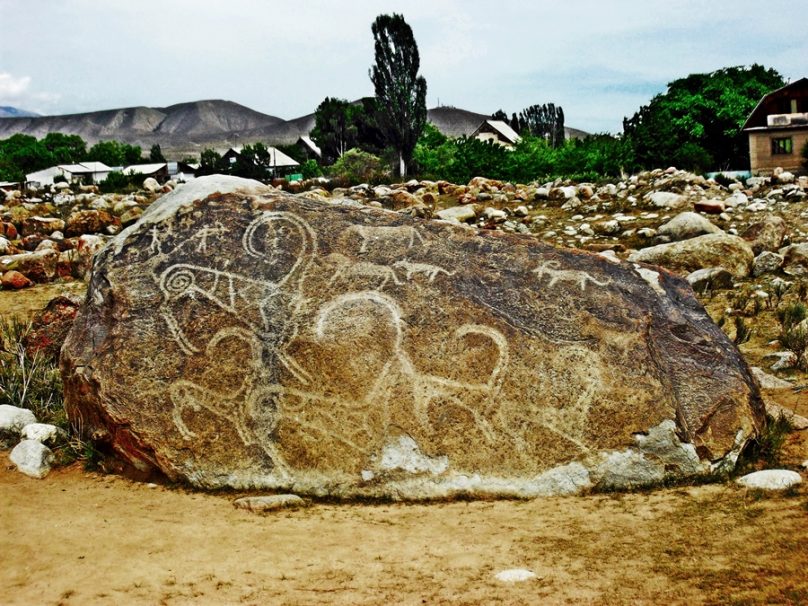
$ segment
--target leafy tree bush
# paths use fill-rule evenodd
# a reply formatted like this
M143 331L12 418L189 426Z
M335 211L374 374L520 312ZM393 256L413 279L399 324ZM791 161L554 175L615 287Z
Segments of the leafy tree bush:
M149 161L153 163L162 163L167 161L163 154L161 148L160 144L155 144L151 146L149 156Z
M329 171L332 177L347 184L368 183L377 183L389 178L390 174L384 161L377 156L358 149L352 149L344 153L334 164Z
M324 164L332 164L348 150L357 146L358 129L356 123L356 115L362 109L343 99L326 97L315 110L315 125L311 133L311 137L322 150Z
M313 159L309 159L301 163L300 168L300 172L304 179L310 179L322 176L323 172L319 164Z
M107 175L106 179L98 185L102 193L119 193L131 189L137 189L136 182L139 177L132 172L125 174L120 171L112 171Z
M214 150L206 147L200 154L200 164L198 172L200 176L223 173L223 174L227 174L230 169L229 165L225 162L220 154Z
M79 135L68 135L56 132L47 134L40 142L50 153L54 164L68 164L80 162L86 158L87 152L86 143Z
M747 139L740 130L746 119L762 96L784 85L783 77L776 71L756 64L749 67L729 67L706 74L693 74L669 83L665 93L657 95L630 118L624 120L624 134L632 144L637 168L652 168L670 165L688 169L705 170L711 168L744 168L749 166Z
M399 162L399 175L407 175L407 166L426 122L426 81L418 72L420 65L419 53L411 28L400 14L378 16L372 25L375 47L375 62L370 71L370 78L374 85L376 99L381 110L378 114L379 125L388 144L397 151Z
M140 147L112 140L108 141L100 141L91 147L87 154L87 160L101 162L111 167L136 164L142 161L142 150Z

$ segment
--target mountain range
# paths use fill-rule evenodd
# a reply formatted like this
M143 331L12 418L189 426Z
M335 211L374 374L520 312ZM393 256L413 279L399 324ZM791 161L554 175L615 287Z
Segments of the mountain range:
M147 151L153 144L159 144L166 155L179 158L185 155L195 155L205 148L225 148L259 141L274 145L295 143L300 136L309 134L314 126L315 118L313 113L289 120L262 113L234 102L223 100L203 100L156 108L142 106L64 115L40 116L12 108L0 108L0 140L20 132L42 138L52 131L79 135L91 144L101 140L116 140L140 146ZM428 120L447 136L470 135L489 115L451 107L442 106L428 110ZM567 137L578 138L587 135L582 131L568 127Z

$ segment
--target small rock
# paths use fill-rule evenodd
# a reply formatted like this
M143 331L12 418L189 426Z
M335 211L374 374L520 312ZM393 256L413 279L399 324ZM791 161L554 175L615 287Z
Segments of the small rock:
M149 177L144 180L143 185L143 189L152 193L159 191L161 187L158 181L151 177Z
M753 260L752 275L756 277L764 274L776 272L784 263L784 256L770 251L763 251Z
M686 202L684 196L670 192L657 191L647 195L647 199L656 207L674 209L683 206Z
M799 473L787 470L763 470L749 474L737 479L736 482L741 485L748 488L763 490L784 490L801 483L802 479Z
M282 494L276 495L243 497L233 501L233 505L237 508L243 509L254 512L263 512L285 508L293 508L305 506L306 502L299 496L292 494Z
M696 237L702 235L721 232L722 230L717 226L704 217L694 212L683 212L658 228L658 234L668 236L672 240L678 241Z
M731 273L722 267L714 267L697 270L689 274L686 278L695 292L703 292L708 288L714 290L731 288L733 284L733 278Z
M2 274L0 278L0 284L5 289L10 289L17 290L29 287L34 285L34 283L21 273L13 269Z
M13 449L9 456L11 462L15 464L20 472L30 477L38 479L42 479L49 473L53 459L53 452L45 445L35 440L23 440Z
M36 423L32 423L25 426L22 430L21 437L26 440L33 440L47 445L52 446L64 441L67 436L66 432L60 428L52 424Z
M30 410L9 405L0 405L0 436L6 434L19 437L20 433L25 426L37 422L35 415Z
M789 382L767 373L759 367L752 366L750 369L753 375L763 389L790 389L794 386Z
M518 582L522 582L536 578L536 574L530 570L524 569L510 569L499 572L494 577L503 582L511 583Z
M725 209L725 205L723 201L715 199L703 200L695 203L694 208L696 212L703 212L707 214L719 214L723 213Z
M457 206L444 209L437 212L436 215L439 219L452 221L465 222L473 220L476 218L476 213L473 205L465 205L461 206Z

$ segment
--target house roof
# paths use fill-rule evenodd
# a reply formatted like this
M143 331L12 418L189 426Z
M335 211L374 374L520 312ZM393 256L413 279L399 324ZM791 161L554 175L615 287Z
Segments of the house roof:
M107 172L111 171L111 168L102 162L96 161L89 161L85 162L81 162L80 164L88 169L93 172Z
M123 172L126 174L133 173L133 174L150 175L155 173L168 166L166 163L154 163L150 164L141 164L128 166L124 168Z
M322 157L322 152L319 146L308 136L301 136L298 141L301 142L309 149L319 157Z
M484 120L471 136L474 137L481 133L488 127L496 132L504 139L508 142L514 144L518 143L521 139L520 135L513 130L509 125L502 121L496 120Z
M55 166L33 172L26 175L26 181L37 181L43 178L47 178L62 174L62 172L58 166Z
M808 78L805 77L790 83L763 96L752 111L743 125L742 130L746 130L750 128L749 124L759 117L759 112L763 109L767 101L773 97L780 95L789 89L796 87L808 87Z

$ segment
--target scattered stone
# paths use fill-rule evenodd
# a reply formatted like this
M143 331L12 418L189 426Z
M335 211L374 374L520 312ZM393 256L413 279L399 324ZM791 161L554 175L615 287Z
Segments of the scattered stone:
M48 447L36 440L24 439L10 453L9 458L17 467L18 471L30 477L37 479L41 479L47 476L50 471L54 457L53 453Z
M780 251L784 256L784 260L782 268L784 273L794 276L808 276L808 242L789 246Z
M716 233L696 237L687 240L654 246L638 250L629 256L629 261L656 264L671 269L691 272L699 269L719 266L724 268L737 278L743 278L750 274L754 255L748 243L739 237L723 233Z
M67 438L66 432L60 428L52 424L36 423L31 423L22 428L21 437L26 440L33 440L44 444L48 446L54 446L64 442Z
M31 329L24 338L24 345L29 354L39 353L54 361L58 359L60 350L72 326L81 303L81 298L74 295L62 295L51 299L45 308L35 314L32 320Z
M158 181L152 177L149 177L144 180L143 185L143 189L149 192L154 193L158 192L161 188L161 187Z
M718 233L723 232L720 228L704 217L694 212L683 212L678 215L668 222L660 226L657 231L658 235L668 236L673 241L679 241L707 234Z
M536 574L530 570L524 569L510 569L501 571L495 575L495 578L503 582L509 583L524 582L536 578Z
M13 270L9 270L2 274L0 278L0 284L5 289L10 289L17 290L30 287L34 285L34 282L30 280L20 272Z
M258 496L242 497L233 501L233 505L237 508L259 513L282 509L297 508L306 506L306 501L297 495L291 494L278 494L280 495Z
M741 477L736 480L737 483L747 488L762 490L786 490L801 483L802 479L799 473L788 470L770 470L772 469L754 472Z
M731 273L722 267L713 267L697 270L689 274L686 278L696 292L702 293L709 289L710 290L730 289L733 285L733 277Z
M780 217L775 215L770 215L762 220L751 225L742 233L741 237L748 241L752 247L754 253L757 255L764 251L775 251L780 248L787 233L787 227L784 220Z
M471 221L475 220L477 216L473 205L464 205L462 206L456 206L441 210L436 213L436 217L443 220L463 222Z
M14 440L18 439L23 428L27 425L38 422L35 416L30 410L9 405L0 405L0 439L6 440L10 439Z
M670 209L676 209L685 205L687 201L685 197L676 193L660 191L650 193L646 197L655 207Z
M783 265L785 258L783 255L776 253L764 250L753 260L752 275L756 277L769 273L773 273L779 270Z
M719 215L725 211L725 205L723 201L715 199L705 200L694 203L694 209L697 213L702 212L708 214L712 214Z
M764 398L767 414L775 419L783 418L787 421L793 430L800 431L808 429L808 419L802 416L797 414L792 410L786 407L784 407L766 398Z
M754 366L750 366L750 369L755 378L763 389L773 390L774 389L789 389L793 388L793 384L787 381L767 373L763 369Z

